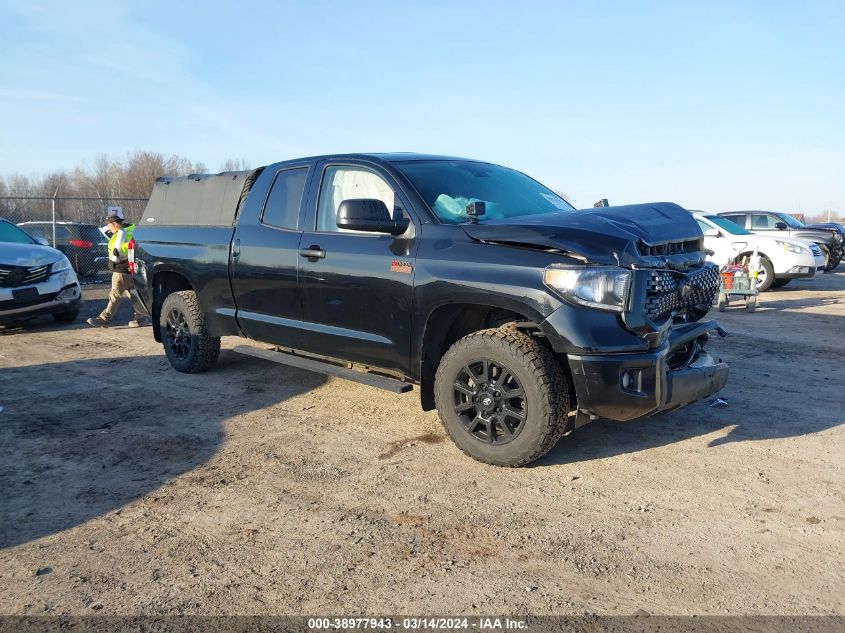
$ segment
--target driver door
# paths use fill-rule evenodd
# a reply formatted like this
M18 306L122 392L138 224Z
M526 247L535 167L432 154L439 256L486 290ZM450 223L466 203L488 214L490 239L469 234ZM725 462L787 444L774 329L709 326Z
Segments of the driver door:
M342 163L323 162L318 167L317 186L313 187L308 225L300 243L299 282L303 311L303 332L308 341L305 348L314 353L358 363L409 373L414 273L414 255L416 251L418 224L395 180L387 173L370 164L350 160ZM337 210L343 199L381 199L393 215L400 209L411 219L412 225L404 236L339 229L336 223Z

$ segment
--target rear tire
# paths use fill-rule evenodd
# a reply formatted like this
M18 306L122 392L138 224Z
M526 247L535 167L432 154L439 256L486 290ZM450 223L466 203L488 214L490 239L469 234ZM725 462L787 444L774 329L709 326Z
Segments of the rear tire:
M553 447L565 431L570 406L567 382L556 358L544 344L511 326L475 332L457 341L441 359L435 377L435 401L440 418L448 435L461 450L474 459L493 465L514 467L528 464L540 458Z
M56 321L65 323L74 321L78 318L79 310L78 310L65 311L67 312L54 313L53 317Z
M205 328L203 316L195 291L181 291L172 293L165 298L161 309L160 324L162 340L166 355L171 365L178 371L185 373L200 373L213 367L217 360L220 352L220 337L211 337Z

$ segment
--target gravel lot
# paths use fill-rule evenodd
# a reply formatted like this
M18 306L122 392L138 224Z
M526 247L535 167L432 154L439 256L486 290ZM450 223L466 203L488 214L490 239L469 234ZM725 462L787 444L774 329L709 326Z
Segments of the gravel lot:
M0 614L459 614L489 613L818 614L845 614L845 502L845 271L765 294L756 314L732 308L720 318L734 336L712 345L732 366L723 409L704 402L658 419L629 423L596 422L563 439L541 463L514 471L474 463L447 441L434 412L421 412L416 391L401 396L223 351L217 370L192 377L171 370L150 329L93 329L83 324L59 325L48 318L0 334ZM86 317L103 307L104 288L87 289ZM120 322L131 317L124 305ZM105 404L110 392L118 404Z

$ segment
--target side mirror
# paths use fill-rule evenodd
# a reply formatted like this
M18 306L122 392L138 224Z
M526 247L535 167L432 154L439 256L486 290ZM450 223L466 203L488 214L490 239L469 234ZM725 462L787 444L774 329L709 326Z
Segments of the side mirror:
M779 230L785 230L788 228L787 224L781 221L780 221L775 224L775 228Z
M707 237L720 237L721 235L720 231L714 228L709 228L704 232L704 236Z
M609 207L609 204L608 199L601 199L595 203L593 204L594 208L602 208Z
M50 245L47 239L43 237L34 237L35 241L40 245L46 246L50 246Z
M340 228L351 230L400 235L409 227L410 220L403 216L399 216L395 219L391 219L387 208L383 201L376 199L349 199L342 201L337 211L336 225Z

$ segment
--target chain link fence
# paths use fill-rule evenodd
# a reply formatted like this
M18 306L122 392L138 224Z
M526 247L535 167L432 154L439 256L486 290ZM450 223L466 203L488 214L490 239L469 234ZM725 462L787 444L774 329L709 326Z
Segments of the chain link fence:
M17 196L0 196L0 217L17 225L35 238L41 238L65 254L76 271L81 284L103 283L109 280L107 245L108 237L101 229L104 225L107 210L111 207L120 207L127 222L134 223L140 220L148 199L121 197L105 198L83 197Z

